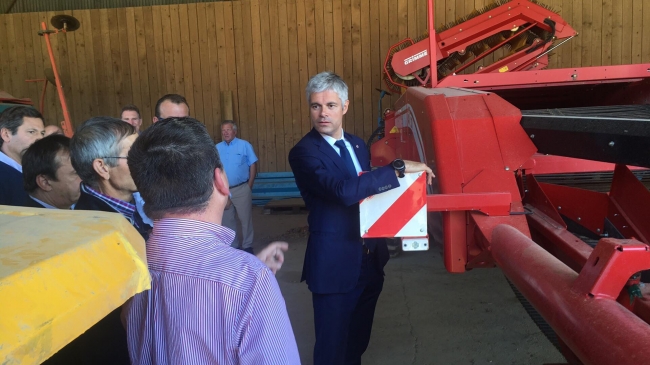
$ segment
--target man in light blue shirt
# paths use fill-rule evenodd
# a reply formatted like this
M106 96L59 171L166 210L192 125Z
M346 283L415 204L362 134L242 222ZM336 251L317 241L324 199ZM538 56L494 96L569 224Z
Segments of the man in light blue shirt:
M223 225L237 232L237 215L242 227L242 237L236 236L232 244L233 247L239 247L253 255L253 248L252 201L252 189L256 173L256 164L258 160L250 143L244 140L236 138L237 126L233 121L224 121L221 126L222 136L222 141L216 145L228 179L231 195L230 202L224 212Z

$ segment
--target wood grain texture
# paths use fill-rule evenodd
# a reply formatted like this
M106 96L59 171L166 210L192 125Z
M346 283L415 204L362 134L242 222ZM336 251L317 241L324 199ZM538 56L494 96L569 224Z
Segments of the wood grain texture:
M52 44L74 125L96 115L118 116L122 105L133 103L140 107L145 128L151 125L155 104L159 97L168 93L181 93L188 99L192 115L203 122L216 142L220 141L220 124L223 119L221 95L225 90L232 93L233 118L240 124L240 137L250 141L260 157L259 171L287 171L287 152L311 127L304 89L309 78L318 72L331 70L342 76L349 86L350 108L345 118L345 130L367 139L376 127L378 94L374 88L385 88L382 73L384 60L390 46L407 37L418 37L427 31L427 0L238 0L240 1L90 10L66 12L80 19L81 29L71 33L52 35ZM552 52L551 67L573 67L650 62L650 3L644 0L546 0L580 35ZM18 97L29 97L38 105L43 84L25 83L26 79L42 78L45 69L51 67L44 39L37 34L42 20L48 25L51 17L64 12L0 14L0 88ZM436 27L443 25L489 4L492 0L435 0L434 5ZM55 88L49 85L43 108L47 124L57 124L63 118ZM384 99L384 107L389 107L399 98L395 95ZM488 63L499 57L490 56L483 62Z

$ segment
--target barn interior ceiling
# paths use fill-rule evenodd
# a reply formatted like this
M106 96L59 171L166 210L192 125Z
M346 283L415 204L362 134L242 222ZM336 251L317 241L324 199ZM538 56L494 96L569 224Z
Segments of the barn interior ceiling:
M34 12L88 9L117 8L162 5L197 3L213 1L233 1L231 0L52 0L44 1L22 0L0 0L0 12L5 13L15 13Z

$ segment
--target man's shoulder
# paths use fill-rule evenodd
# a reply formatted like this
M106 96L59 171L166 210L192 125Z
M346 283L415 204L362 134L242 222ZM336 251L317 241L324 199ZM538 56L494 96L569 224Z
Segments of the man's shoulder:
M209 250L202 250L188 258L187 262L181 268L174 264L170 265L164 265L158 269L162 271L169 272L175 274L186 274L201 280L213 283L217 285L224 285L241 292L247 292L253 289L256 285L260 278L268 268L255 256L241 250L233 248L226 244L219 242L215 242ZM151 270L157 266L154 260Z
M325 140L318 134L314 135L313 130L303 136L296 144L292 149L292 150L296 149L305 148L312 148L316 146L317 146L320 141L317 137L321 137L319 138L323 141Z
M13 167L1 161L0 162L0 172L2 172L2 175L0 175L1 176L10 176L14 175L18 176L22 176L22 174L17 170Z
M351 144L357 143L355 144L362 143L366 144L365 143L362 138L361 138L357 136L346 132L344 136Z
M249 145L253 146L251 144L251 143L246 140L239 138L235 138L234 142L235 141L241 143L248 146Z
M42 208L47 208L33 198L30 195L25 201L24 207Z
M100 199L94 196L83 191L81 191L80 196L75 206L74 210L89 210L111 212L117 212L112 208L106 203Z

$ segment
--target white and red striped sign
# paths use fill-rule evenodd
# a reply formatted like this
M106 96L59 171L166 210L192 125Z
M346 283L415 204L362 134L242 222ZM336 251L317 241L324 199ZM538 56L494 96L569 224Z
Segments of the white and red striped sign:
M404 178L398 178L400 186L388 191L368 197L360 202L360 219L361 237L365 238L384 237L422 237L427 236L426 177L426 173L407 173Z

